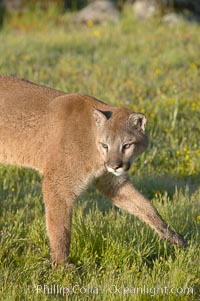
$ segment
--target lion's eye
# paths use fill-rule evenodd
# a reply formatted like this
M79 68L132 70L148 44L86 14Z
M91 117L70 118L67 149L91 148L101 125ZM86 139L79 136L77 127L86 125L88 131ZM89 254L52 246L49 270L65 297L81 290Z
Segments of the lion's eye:
M101 143L102 147L107 150L108 150L108 145L107 144Z
M123 149L127 149L130 148L131 144L130 143L128 144L123 145Z
M123 150L129 149L134 143L135 142L130 142L123 145Z

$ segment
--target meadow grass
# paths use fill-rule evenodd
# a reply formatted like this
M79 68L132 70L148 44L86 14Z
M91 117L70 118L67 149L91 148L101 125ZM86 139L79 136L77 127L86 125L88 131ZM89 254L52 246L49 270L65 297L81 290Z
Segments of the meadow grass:
M79 199L74 207L72 238L70 260L74 267L56 269L51 266L49 249L45 226L44 210L41 191L41 176L34 171L0 165L0 300L169 300L200 300L200 250L199 246L200 202L200 120L200 59L199 54L200 44L199 25L183 22L175 27L169 27L160 23L158 19L147 23L136 23L128 6L118 24L95 25L90 22L85 26L73 25L71 14L60 16L55 13L45 15L37 14L30 19L27 15L13 17L7 20L0 34L0 66L1 74L14 75L69 92L81 92L93 95L113 105L123 106L147 114L150 143L149 150L136 161L130 171L133 182L143 193L149 197L166 221L175 229L184 235L188 241L188 248L181 250L162 241L144 224L134 217L114 207L91 187Z

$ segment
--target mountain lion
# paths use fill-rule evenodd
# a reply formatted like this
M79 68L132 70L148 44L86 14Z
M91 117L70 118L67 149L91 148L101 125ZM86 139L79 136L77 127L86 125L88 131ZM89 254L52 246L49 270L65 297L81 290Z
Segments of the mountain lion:
M138 217L156 231L160 237L180 247L184 247L186 243L183 237L170 229L150 201L137 191L131 183L127 174L131 164L148 146L148 139L146 129L146 117L142 114L133 112L125 108L110 106L92 97L76 93L69 94L13 77L0 76L0 163L34 168L40 172L43 176L42 188L45 207L47 232L49 237L52 259L55 264L65 264L68 259L70 243L71 223L73 202L92 181L101 193L110 198L115 205Z

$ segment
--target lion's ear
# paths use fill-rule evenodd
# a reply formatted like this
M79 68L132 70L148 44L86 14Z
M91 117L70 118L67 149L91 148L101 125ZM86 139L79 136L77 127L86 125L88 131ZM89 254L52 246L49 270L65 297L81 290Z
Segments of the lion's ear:
M111 114L111 112L103 111L102 111L95 109L93 113L94 118L97 126L103 126L107 120L108 119L110 118Z
M131 129L140 131L141 132L145 133L146 129L147 119L143 114L139 113L132 113L129 117L129 125Z
M96 108L93 113L94 118L97 126L103 126L105 123L107 119L105 115L103 114L104 113L98 110Z

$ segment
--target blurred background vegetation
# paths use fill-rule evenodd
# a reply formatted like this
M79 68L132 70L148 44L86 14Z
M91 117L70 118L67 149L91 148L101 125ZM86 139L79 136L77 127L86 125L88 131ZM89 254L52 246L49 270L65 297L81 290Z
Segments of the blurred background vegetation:
M57 10L64 13L67 10L76 10L80 9L89 4L96 1L94 0L38 0L34 0L30 1L26 0L0 0L0 18L2 24L3 17L7 14L13 13L13 12L21 14L28 10L33 10L37 9L46 10L53 7L58 9ZM167 11L172 10L187 10L192 11L195 13L200 13L200 5L199 0L140 0L142 1L134 0L111 0L120 10L123 9L124 4L129 3L141 2L145 2L150 3L157 6L161 14L163 14Z

